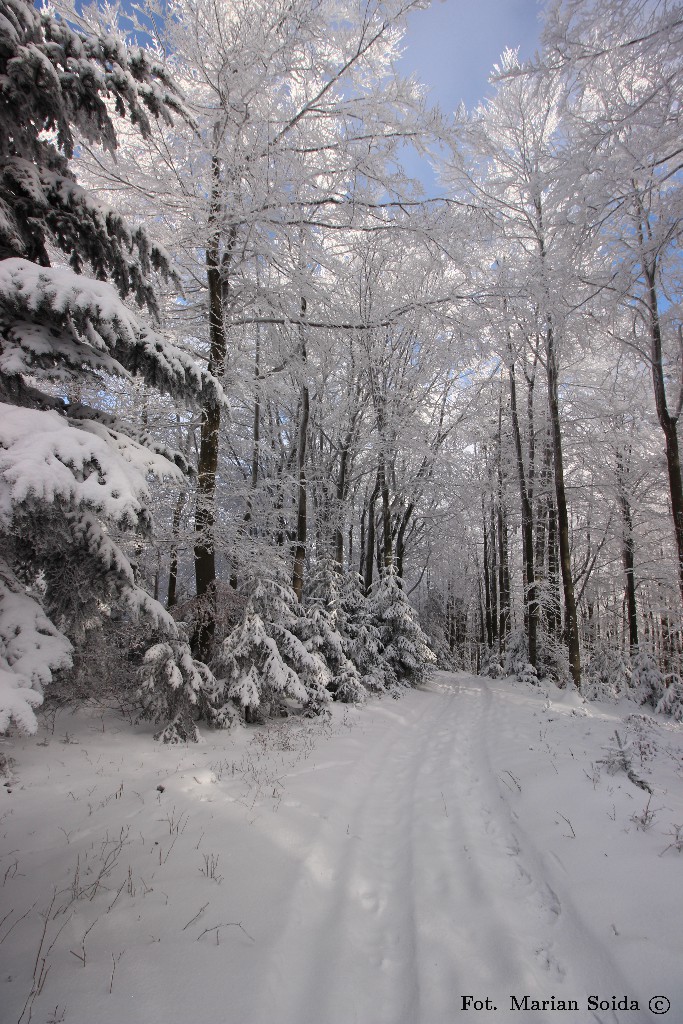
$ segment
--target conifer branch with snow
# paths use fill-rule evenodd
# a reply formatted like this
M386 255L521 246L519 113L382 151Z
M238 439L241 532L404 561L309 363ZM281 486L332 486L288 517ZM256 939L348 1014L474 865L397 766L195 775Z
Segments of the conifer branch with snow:
M157 311L155 271L169 275L167 254L79 185L70 164L77 136L110 150L116 147L115 117L127 117L144 137L151 131L150 115L170 122L173 114L185 116L178 92L162 66L149 51L128 49L119 38L78 33L50 9L37 10L29 0L5 0L0 11L0 457L0 544L3 558L0 622L0 732L12 723L31 732L36 726L33 710L54 670L69 668L72 642L88 625L115 612L145 618L162 638L144 659L142 679L143 711L156 720L168 716L163 738L196 738L195 711L218 721L218 690L209 669L194 660L171 615L141 587L124 545L126 534L151 535L148 477L180 478L188 462L163 444L157 444L142 426L130 435L108 410L108 379L138 377L176 401L214 405L225 402L219 382L126 306L126 295ZM63 397L83 381L93 382L105 408L91 408ZM53 264L57 252L68 259L70 268Z

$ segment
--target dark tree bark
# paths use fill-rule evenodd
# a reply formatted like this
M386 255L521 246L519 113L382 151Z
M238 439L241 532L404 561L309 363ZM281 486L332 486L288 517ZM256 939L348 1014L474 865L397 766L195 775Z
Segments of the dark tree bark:
M515 444L522 519L523 576L525 597L524 610L525 628L527 636L529 661L532 666L537 667L537 633L538 611L534 567L534 540L533 503L524 463L521 435L517 405L516 384L514 363L510 359L509 368L509 378L512 428Z
M347 495L347 473L350 456L350 443L343 446L340 454L336 493L337 502L336 517L341 517L342 511ZM343 572L344 550L344 538L343 523L339 520L335 529L335 562L339 571Z
M446 614L446 631L449 650L451 654L455 651L456 637L456 627L454 601L452 590L452 583L449 581L447 591Z
M395 562L396 572L399 577L403 579L404 562L406 538L406 532L411 521L414 510L414 503L410 502L401 516L396 534L395 553Z
M561 632L560 597L559 584L559 562L557 516L555 501L553 495L549 495L547 506L547 545L548 567L548 588L547 615L548 631L551 636L558 637Z
M482 498L483 534L483 563L484 595L486 638L489 649L492 649L494 641L493 628L492 597L491 592L489 537L489 533L487 523L487 515Z
M365 551L365 573L364 580L366 593L369 593L372 586L375 555L375 505L377 497L379 493L380 485L379 477L377 477L368 503L367 516L366 544Z
M632 655L636 653L639 645L634 565L635 561L635 554L632 517L631 507L626 486L624 463L622 453L617 451L617 464L616 468L618 500L622 519L622 561L625 575L626 589L625 600L628 624L630 650Z
M250 478L250 485L241 527L237 534L237 540L244 535L252 519L254 494L258 485L260 466L260 439L261 405L259 382L260 374L260 332L258 324L256 330L254 369L255 391L252 425L252 452ZM239 553L235 551L230 579L230 585L232 589L237 590L239 586Z
M498 574L499 609L499 618L498 635L499 651L501 655L505 652L507 636L509 629L509 594L510 590L509 581L507 521L503 504L500 499L497 504Z
M221 408L217 405L204 408L201 421L195 520L195 545L194 550L196 595L203 600L204 608L192 640L193 650L201 660L208 661L215 633L216 615L216 572L214 538L215 518L215 495L221 419ZM231 229L223 255L220 251L222 226L221 171L219 158L215 155L212 159L212 190L209 221L210 232L205 257L209 298L209 323L210 347L208 370L219 379L223 379L227 354L227 341L224 317L224 305L228 290L230 264L236 240L236 226Z
M167 608L170 609L176 604L177 598L178 554L178 542L180 534L180 527L183 509L187 495L185 491L181 491L178 496L174 508L172 523L172 542L170 552L170 557L169 574L167 596Z
M365 565L366 543L366 527L367 505L365 500L361 511L360 526L359 549L359 566L358 570L359 576L365 580Z
M497 487L496 510L498 549L498 575L499 617L498 638L500 655L504 654L509 627L510 599L510 585L508 551L507 518L504 497L504 486L502 460L502 393L499 398L498 434L497 443Z
M349 479L354 457L354 444L357 434L358 423L360 416L360 404L353 409L345 436L339 447L339 467L337 476L336 495L335 559L339 572L343 572L344 550L344 511L349 493ZM353 551L352 532L353 528L352 523L349 528L348 565L351 569ZM360 390L357 385L356 390L356 399L359 400ZM361 540L361 558L362 554L362 538Z
M499 633L499 622L500 596L498 586L499 576L497 535L495 502L492 495L489 513L489 574L490 584L492 639L494 645L498 641Z
M568 516L564 474L559 407L557 358L553 325L548 316L545 340L546 344L546 362L548 385L548 399L552 439L559 550L565 609L565 625L570 671L574 685L579 689L581 684L581 668L579 630L572 573Z
M297 452L298 474L297 509L297 525L293 575L293 586L298 602L302 602L304 580L307 533L307 489L306 466L307 444L310 410L306 363L307 357L304 327L300 326L300 354L302 362L302 371L304 375L301 390L301 403L299 423ZM305 316L307 307L306 299L302 296L300 309L302 318Z
M646 284L647 323L650 343L650 355L655 402L658 420L664 436L670 499L678 561L678 578L680 597L683 605L683 483L682 479L677 425L683 402L683 386L682 384L676 414L671 414L668 405L665 382L661 325L659 314L655 267L647 260L643 258L643 268Z
M534 559L537 582L545 577L546 569L546 551L548 516L548 507L552 499L550 494L552 485L552 448L549 438L544 446L543 459L538 488L536 490L536 509L535 554Z
M390 497L383 452L379 458L378 473L378 480L382 506L382 564L385 571L391 569L393 557L392 542Z

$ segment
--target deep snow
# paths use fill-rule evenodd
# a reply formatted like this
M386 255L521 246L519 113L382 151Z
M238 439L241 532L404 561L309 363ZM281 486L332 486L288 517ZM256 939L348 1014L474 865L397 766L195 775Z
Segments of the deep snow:
M149 730L94 711L61 712L34 737L13 737L2 744L15 763L0 797L0 1020L3 1024L60 1021L71 1024L467 1024L474 1022L683 1022L683 918L681 903L683 856L674 839L683 821L683 727L631 705L584 704L575 693L438 672L425 688L356 708L334 706L331 720L286 719L263 728L206 734L205 744L169 748L152 743ZM617 765L615 729L629 751L633 773L653 789L651 800ZM511 998L532 1000L577 1001L579 1009L511 1010ZM639 1010L588 1010L591 994L609 1003L627 996ZM649 1012L648 1000L666 995L672 1008L665 1017ZM498 1010L462 1010L465 996L490 1001Z

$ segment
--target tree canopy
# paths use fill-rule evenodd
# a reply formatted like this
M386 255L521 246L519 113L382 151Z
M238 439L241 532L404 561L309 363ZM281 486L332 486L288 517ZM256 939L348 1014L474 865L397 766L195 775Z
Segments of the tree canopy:
M87 686L95 647L124 632L132 641L126 657L112 653L117 679L139 712L160 721L164 739L195 737L198 717L219 725L299 706L321 714L330 698L352 700L422 682L431 664L557 680L587 693L621 692L682 715L683 506L678 425L683 405L683 321L681 317L681 17L674 2L554 0L545 6L542 51L528 64L508 50L492 72L489 97L473 110L442 114L396 66L406 18L421 2L377 0L341 11L337 3L182 0L124 11L115 5L38 10L24 0L0 3L0 480L2 729L12 720L26 728L51 675ZM410 147L430 156L440 176L442 195L427 199L402 166Z

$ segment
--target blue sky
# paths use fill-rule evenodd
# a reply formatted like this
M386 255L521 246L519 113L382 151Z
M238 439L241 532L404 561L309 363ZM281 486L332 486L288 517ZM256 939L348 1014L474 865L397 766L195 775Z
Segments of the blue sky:
M411 14L403 43L405 51L399 67L405 73L412 72L432 89L431 98L447 111L454 110L462 100L469 107L475 105L487 93L487 75L505 47L520 48L521 58L531 57L537 48L539 28L537 0L434 0L430 9Z
M430 88L430 100L447 113L455 110L462 101L469 108L475 106L488 92L488 75L505 47L518 48L522 59L533 56L539 44L538 0L433 0L431 8L411 14L403 41L404 53L398 69L405 74L414 73L418 79ZM421 177L428 193L437 194L432 173L425 163L411 155L404 160L408 173Z

